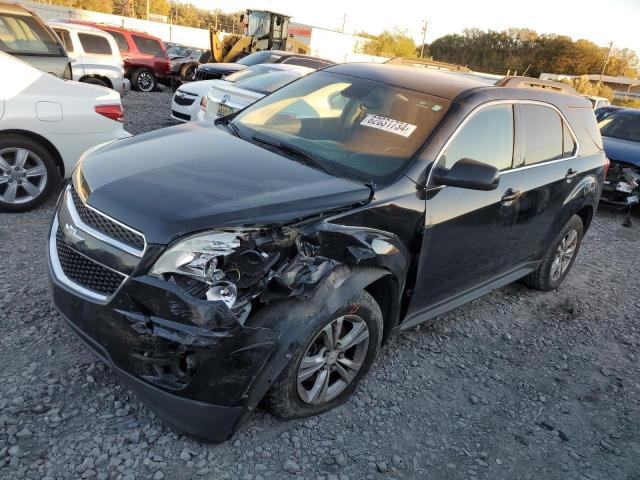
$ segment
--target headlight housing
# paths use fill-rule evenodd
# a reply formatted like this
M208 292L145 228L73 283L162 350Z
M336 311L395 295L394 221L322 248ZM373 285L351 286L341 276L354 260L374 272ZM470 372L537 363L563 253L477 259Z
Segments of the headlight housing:
M274 268L287 257L294 246L297 232L286 234L256 229L236 229L232 230L213 230L189 236L167 249L156 262L151 271L152 275L177 283L194 296L213 301L223 301L230 309L245 308L252 298L260 294Z

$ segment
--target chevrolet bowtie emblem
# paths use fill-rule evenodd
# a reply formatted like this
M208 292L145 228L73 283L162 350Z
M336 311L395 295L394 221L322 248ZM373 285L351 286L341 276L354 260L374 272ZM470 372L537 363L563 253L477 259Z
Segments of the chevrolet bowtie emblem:
M84 242L84 238L78 234L78 229L74 226L68 223L65 223L64 228L64 232L67 237L75 243L77 243Z

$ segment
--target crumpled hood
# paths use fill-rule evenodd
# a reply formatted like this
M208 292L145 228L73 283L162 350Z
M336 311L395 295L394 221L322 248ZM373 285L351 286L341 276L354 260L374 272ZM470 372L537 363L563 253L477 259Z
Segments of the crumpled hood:
M180 236L207 229L221 227L283 223L338 207L366 202L371 190L362 184L330 175L236 137L211 124L191 123L163 129L116 142L87 155L79 166L73 181L82 181L88 193L87 203L95 208L145 234L148 243L166 244Z
M611 160L628 163L635 166L640 167L640 143L611 137L603 137L603 142L606 156Z

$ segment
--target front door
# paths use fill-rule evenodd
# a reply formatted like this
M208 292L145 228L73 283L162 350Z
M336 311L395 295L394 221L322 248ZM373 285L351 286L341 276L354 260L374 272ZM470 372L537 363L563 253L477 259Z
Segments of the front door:
M482 191L446 186L428 185L424 234L416 282L407 315L416 315L433 309L459 296L512 267L511 249L517 240L513 235L520 197L522 175L519 170L512 171L514 163L514 122L513 105L505 102L480 108L470 115L454 135L436 161L438 168L449 168L460 159L468 158L492 165L501 170L500 181L496 190Z

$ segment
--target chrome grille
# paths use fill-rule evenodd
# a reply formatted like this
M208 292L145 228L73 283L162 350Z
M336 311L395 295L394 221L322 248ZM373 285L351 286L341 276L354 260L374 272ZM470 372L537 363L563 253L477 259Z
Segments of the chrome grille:
M145 242L142 236L123 226L115 222L86 206L79 197L74 188L70 188L74 205L78 215L83 222L98 231L124 244L142 252L145 246Z
M59 265L67 278L78 285L89 290L97 293L106 297L113 295L126 278L126 276L110 270L78 253L65 243L62 232L58 228L56 236L56 248Z

